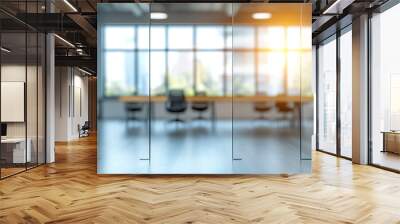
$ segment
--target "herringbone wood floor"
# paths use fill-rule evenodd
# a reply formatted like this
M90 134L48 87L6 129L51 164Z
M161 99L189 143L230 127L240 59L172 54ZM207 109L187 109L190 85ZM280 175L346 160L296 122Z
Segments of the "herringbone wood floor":
M0 181L0 223L180 223L350 223L400 223L400 175L367 166L352 165L349 161L316 152L313 156L313 173L309 175L271 176L130 176L100 176L96 174L96 138L90 137L79 141L57 145L57 163L40 167L7 179Z

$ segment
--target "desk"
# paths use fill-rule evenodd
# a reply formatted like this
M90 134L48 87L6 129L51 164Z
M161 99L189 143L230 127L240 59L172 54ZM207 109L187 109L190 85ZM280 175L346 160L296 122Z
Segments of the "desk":
M189 102L230 102L234 103L239 102L243 103L244 102L295 102L299 103L303 102L311 102L314 98L310 96L303 96L305 97L297 96L233 96L235 97L229 96L187 96L186 99ZM168 98L165 96L122 96L118 99L122 102L144 102L142 103L149 102L165 102Z
M23 138L7 138L5 139L1 139L2 150L1 154L4 159L5 157L6 163L8 163L19 164L27 162L31 162L31 143L32 143L30 138L27 139ZM25 139L27 143L26 152L25 151Z
M384 134L383 135L383 148L382 152L389 152L393 153L400 154L400 131L384 131L380 133Z
M210 106L212 124L215 124L216 114L215 103L220 102L230 103L234 104L239 103L245 103L268 102L286 102L290 103L291 102L297 104L294 106L298 107L303 103L309 103L313 101L313 96L186 96L185 98L187 102L191 103L194 102L208 102ZM149 116L154 118L154 110L150 109L154 107L154 103L161 103L167 101L167 96L121 96L118 101L125 103L148 103L150 112Z

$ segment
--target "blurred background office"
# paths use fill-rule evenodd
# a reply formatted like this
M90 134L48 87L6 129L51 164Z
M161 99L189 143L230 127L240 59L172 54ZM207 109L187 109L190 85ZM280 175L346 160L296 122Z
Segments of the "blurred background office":
M252 4L226 3L204 4L189 3L181 4L142 4L100 4L98 29L100 33L99 82L100 154L99 173L142 172L179 173L183 172L214 173L246 172L250 173L281 172L296 172L302 169L302 161L310 158L311 147L301 152L301 119L304 125L308 122L308 129L313 129L312 118L313 114L311 68L311 8L302 4ZM148 167L148 160L157 165ZM311 136L306 136L307 141L311 143Z

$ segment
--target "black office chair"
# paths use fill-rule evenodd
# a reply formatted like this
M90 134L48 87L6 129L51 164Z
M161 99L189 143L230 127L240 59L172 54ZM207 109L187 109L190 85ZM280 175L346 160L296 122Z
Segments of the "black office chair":
M165 107L168 112L176 114L176 118L171 121L179 122L183 122L184 121L179 118L179 114L185 112L187 108L187 104L183 90L177 90L170 90L168 93L168 98L165 104Z
M209 108L209 103L206 101L199 101L197 102L193 102L191 106L192 110L199 112L199 116L195 119L201 120L206 119L201 114ZM202 91L200 91L196 93L196 96L206 96L206 92Z
M268 102L260 101L256 101L254 104L254 110L259 113L260 113L260 115L259 119L264 120L265 118L264 114L272 109L272 107ZM265 94L259 93L257 93L257 96L262 96Z
M137 113L143 110L143 105L140 103L132 102L130 102L125 104L125 108L127 117L127 121L138 120L139 120L137 116L136 118L136 113Z
M90 125L89 121L85 121L85 122L80 128L80 125L78 125L79 137L79 138L84 137L90 136L89 135Z

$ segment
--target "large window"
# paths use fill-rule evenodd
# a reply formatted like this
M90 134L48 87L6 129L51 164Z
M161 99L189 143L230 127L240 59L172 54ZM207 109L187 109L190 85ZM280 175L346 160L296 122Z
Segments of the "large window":
M318 53L318 108L318 148L324 151L332 153L336 153L336 135L337 131L336 126L336 98L337 94L336 87L336 39L333 39L324 44L319 46Z
M104 45L105 53L105 61L108 61L105 65L105 93L107 96L124 95L131 95L137 92L135 82L135 78L139 77L135 73L136 64L135 63L135 59L136 39L136 30L134 26L106 26L104 31L105 35L105 41Z
M155 24L151 26L110 24L105 26L103 30L104 39L103 48L105 60L105 96L135 95L165 95L168 89L183 89L187 95L193 95L198 91L202 91L210 95L220 96L233 94L238 95L251 95L260 94L273 96L280 95L299 95L299 76L296 72L299 70L301 54L305 49L300 48L300 27L268 26L237 26L207 25L165 25Z
M352 157L352 34L351 29L345 33L341 35L340 40L340 123L340 131L341 155L350 158Z
M397 170L400 170L400 102L398 97L400 96L400 67L398 54L400 51L400 46L398 42L400 34L394 27L397 27L400 20L400 5L397 5L381 13L372 17L372 55L371 94L370 104L371 111L370 115L371 117L372 157L372 163L381 166Z
M348 26L340 31L340 36L335 35L322 42L319 46L317 59L318 67L318 121L318 131L317 135L318 149L330 153L346 158L352 158L352 27Z

